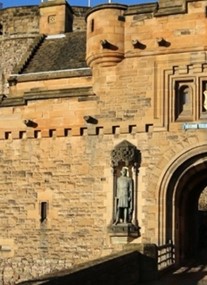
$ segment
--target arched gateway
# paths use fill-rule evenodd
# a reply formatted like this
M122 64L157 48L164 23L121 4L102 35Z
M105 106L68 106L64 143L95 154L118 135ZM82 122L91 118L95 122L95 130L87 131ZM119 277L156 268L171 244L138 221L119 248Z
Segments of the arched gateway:
M177 264L196 257L205 246L202 242L204 240L205 230L205 222L207 225L207 216L205 211L200 211L198 203L200 195L207 186L207 144L203 144L186 150L176 157L167 167L160 183L159 194L159 212L158 225L159 231L158 235L159 239L159 244L165 244L171 241L175 246L175 258Z

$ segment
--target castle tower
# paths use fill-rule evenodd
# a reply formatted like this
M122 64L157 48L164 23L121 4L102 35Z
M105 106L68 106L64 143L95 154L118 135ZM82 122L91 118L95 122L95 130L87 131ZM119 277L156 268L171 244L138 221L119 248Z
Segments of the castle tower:
M86 17L87 23L87 51L86 58L88 65L92 67L93 65L98 64L105 66L111 66L115 65L123 59L124 55L124 33L125 25L123 16L124 12L127 8L127 6L118 4L103 4L91 9L88 13Z
M72 31L72 27L73 19L72 10L66 0L49 0L40 4L40 33L43 34L49 35L54 34L58 34Z

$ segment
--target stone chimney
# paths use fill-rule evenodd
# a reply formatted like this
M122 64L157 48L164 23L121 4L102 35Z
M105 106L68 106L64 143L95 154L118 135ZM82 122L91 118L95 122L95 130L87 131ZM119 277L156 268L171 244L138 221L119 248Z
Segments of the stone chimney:
M73 20L73 14L72 10L70 6L67 2L66 0L43 0L45 1L40 4L40 34L51 35L64 33L73 31L72 30Z

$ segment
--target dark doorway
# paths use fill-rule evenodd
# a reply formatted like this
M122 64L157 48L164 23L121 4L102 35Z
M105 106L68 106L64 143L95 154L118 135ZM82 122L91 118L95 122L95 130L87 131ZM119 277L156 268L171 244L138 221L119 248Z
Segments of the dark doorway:
M199 210L198 213L198 248L199 252L200 252L207 249L207 211L203 211Z
M175 248L175 258L177 265L185 263L198 257L202 246L202 235L201 224L206 214L207 208L202 214L199 205L199 198L201 194L207 186L207 179L206 175L207 171L207 163L204 161L207 160L207 154L199 153L187 159L174 168L171 177L168 181L165 204L166 212L166 224L163 224L165 227L165 239L163 243L168 243L169 240L172 241ZM160 219L162 225L162 219L161 220Z
M179 251L177 255L179 263L184 263L188 262L192 260L198 259L201 253L207 245L207 211L203 211L199 210L199 203L201 194L204 190L206 186L206 170L200 170L199 173L194 173L194 175L187 173L188 176L185 177L185 182L180 189L180 195L177 195L176 208L176 222L177 226L176 231L176 241Z

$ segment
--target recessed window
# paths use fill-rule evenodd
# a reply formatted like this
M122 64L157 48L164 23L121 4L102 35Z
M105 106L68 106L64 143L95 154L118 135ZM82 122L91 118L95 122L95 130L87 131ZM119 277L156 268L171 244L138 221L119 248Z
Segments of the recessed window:
M95 31L94 30L94 19L92 19L91 22L91 32Z
M47 217L48 203L46 202L41 202L40 205L40 220L42 224L44 221L46 221Z
M0 23L0 35L3 35L3 25L4 24Z

